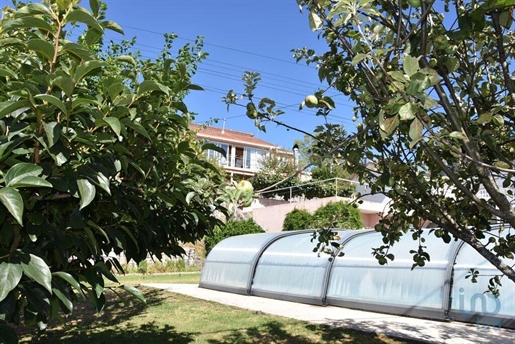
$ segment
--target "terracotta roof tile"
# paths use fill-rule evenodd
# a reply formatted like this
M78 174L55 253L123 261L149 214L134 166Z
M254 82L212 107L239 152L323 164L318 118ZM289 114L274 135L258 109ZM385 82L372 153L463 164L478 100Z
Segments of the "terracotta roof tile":
M205 126L196 124L191 124L190 129L197 132L197 136L203 138L207 138L212 139L216 141L232 142L239 143L265 148L281 148L268 142L257 138L252 134L238 131L219 128L209 126Z

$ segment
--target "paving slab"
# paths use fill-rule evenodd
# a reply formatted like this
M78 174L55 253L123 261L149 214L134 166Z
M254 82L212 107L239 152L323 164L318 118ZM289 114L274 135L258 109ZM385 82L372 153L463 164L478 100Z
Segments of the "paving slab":
M272 299L254 296L242 295L200 288L195 284L180 284L146 283L142 285L166 290L171 292L188 295L197 298L212 301L245 309L307 321L313 323L360 330L370 332L383 333L388 336L415 340L430 343L471 344L482 343L509 344L515 343L515 331L493 327L483 327L472 324L456 322L443 322L363 311L331 306L318 306Z

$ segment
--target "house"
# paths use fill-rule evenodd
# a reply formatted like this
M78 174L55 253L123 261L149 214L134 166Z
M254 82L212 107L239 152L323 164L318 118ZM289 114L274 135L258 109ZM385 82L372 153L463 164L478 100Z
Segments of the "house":
M226 171L230 176L231 180L236 179L246 179L251 177L261 169L261 161L268 155L273 153L277 154L286 159L293 159L293 152L287 150L278 146L255 137L253 134L232 130L203 125L191 124L190 129L195 132L198 138L203 141L215 144L226 152L225 156L222 154L213 150L207 150L207 156L217 161Z

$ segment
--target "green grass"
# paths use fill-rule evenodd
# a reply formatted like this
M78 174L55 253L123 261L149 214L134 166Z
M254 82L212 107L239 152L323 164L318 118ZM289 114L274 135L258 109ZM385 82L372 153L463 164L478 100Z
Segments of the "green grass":
M176 283L185 284L198 284L199 282L201 273L200 272L196 273L180 273L158 274L139 274L117 275L116 277L121 284L129 284L136 285L134 284L153 283L169 283L178 284Z
M140 286L140 290L146 295L147 305L133 300L126 304L112 294L108 293L108 305L101 314L96 314L92 305L88 302L80 302L65 325L55 324L48 329L44 335L36 336L33 329L19 329L21 334L20 343L47 343L82 344L91 343L126 344L193 343L221 344L238 343L279 343L283 344L292 343L308 344L315 343L417 343L408 341L391 339L383 335L356 331L305 322L237 308L156 289ZM184 281L187 275L178 276L170 275L143 276L124 276L124 283L151 283L161 281L169 283L173 279Z

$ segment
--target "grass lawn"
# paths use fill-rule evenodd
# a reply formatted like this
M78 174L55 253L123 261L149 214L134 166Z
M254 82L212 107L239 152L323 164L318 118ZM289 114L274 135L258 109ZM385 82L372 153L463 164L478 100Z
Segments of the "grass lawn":
M72 344L99 343L117 344L202 343L214 344L231 343L279 343L283 344L292 343L306 344L315 343L417 343L408 341L391 339L386 336L313 324L296 320L254 312L169 292L140 286L139 289L146 295L147 305L132 299L126 304L111 293L108 294L108 305L101 314L97 314L89 302L80 302L65 325L54 324L48 328L44 335L37 337L33 329L20 329L20 343L68 343ZM179 283L187 281L198 284L199 274L183 275L131 275L120 278L122 283Z
M195 273L191 273L187 272L187 273L156 274L140 274L116 275L117 278L121 284L127 284L134 285L146 283L166 283L199 284L201 272Z

